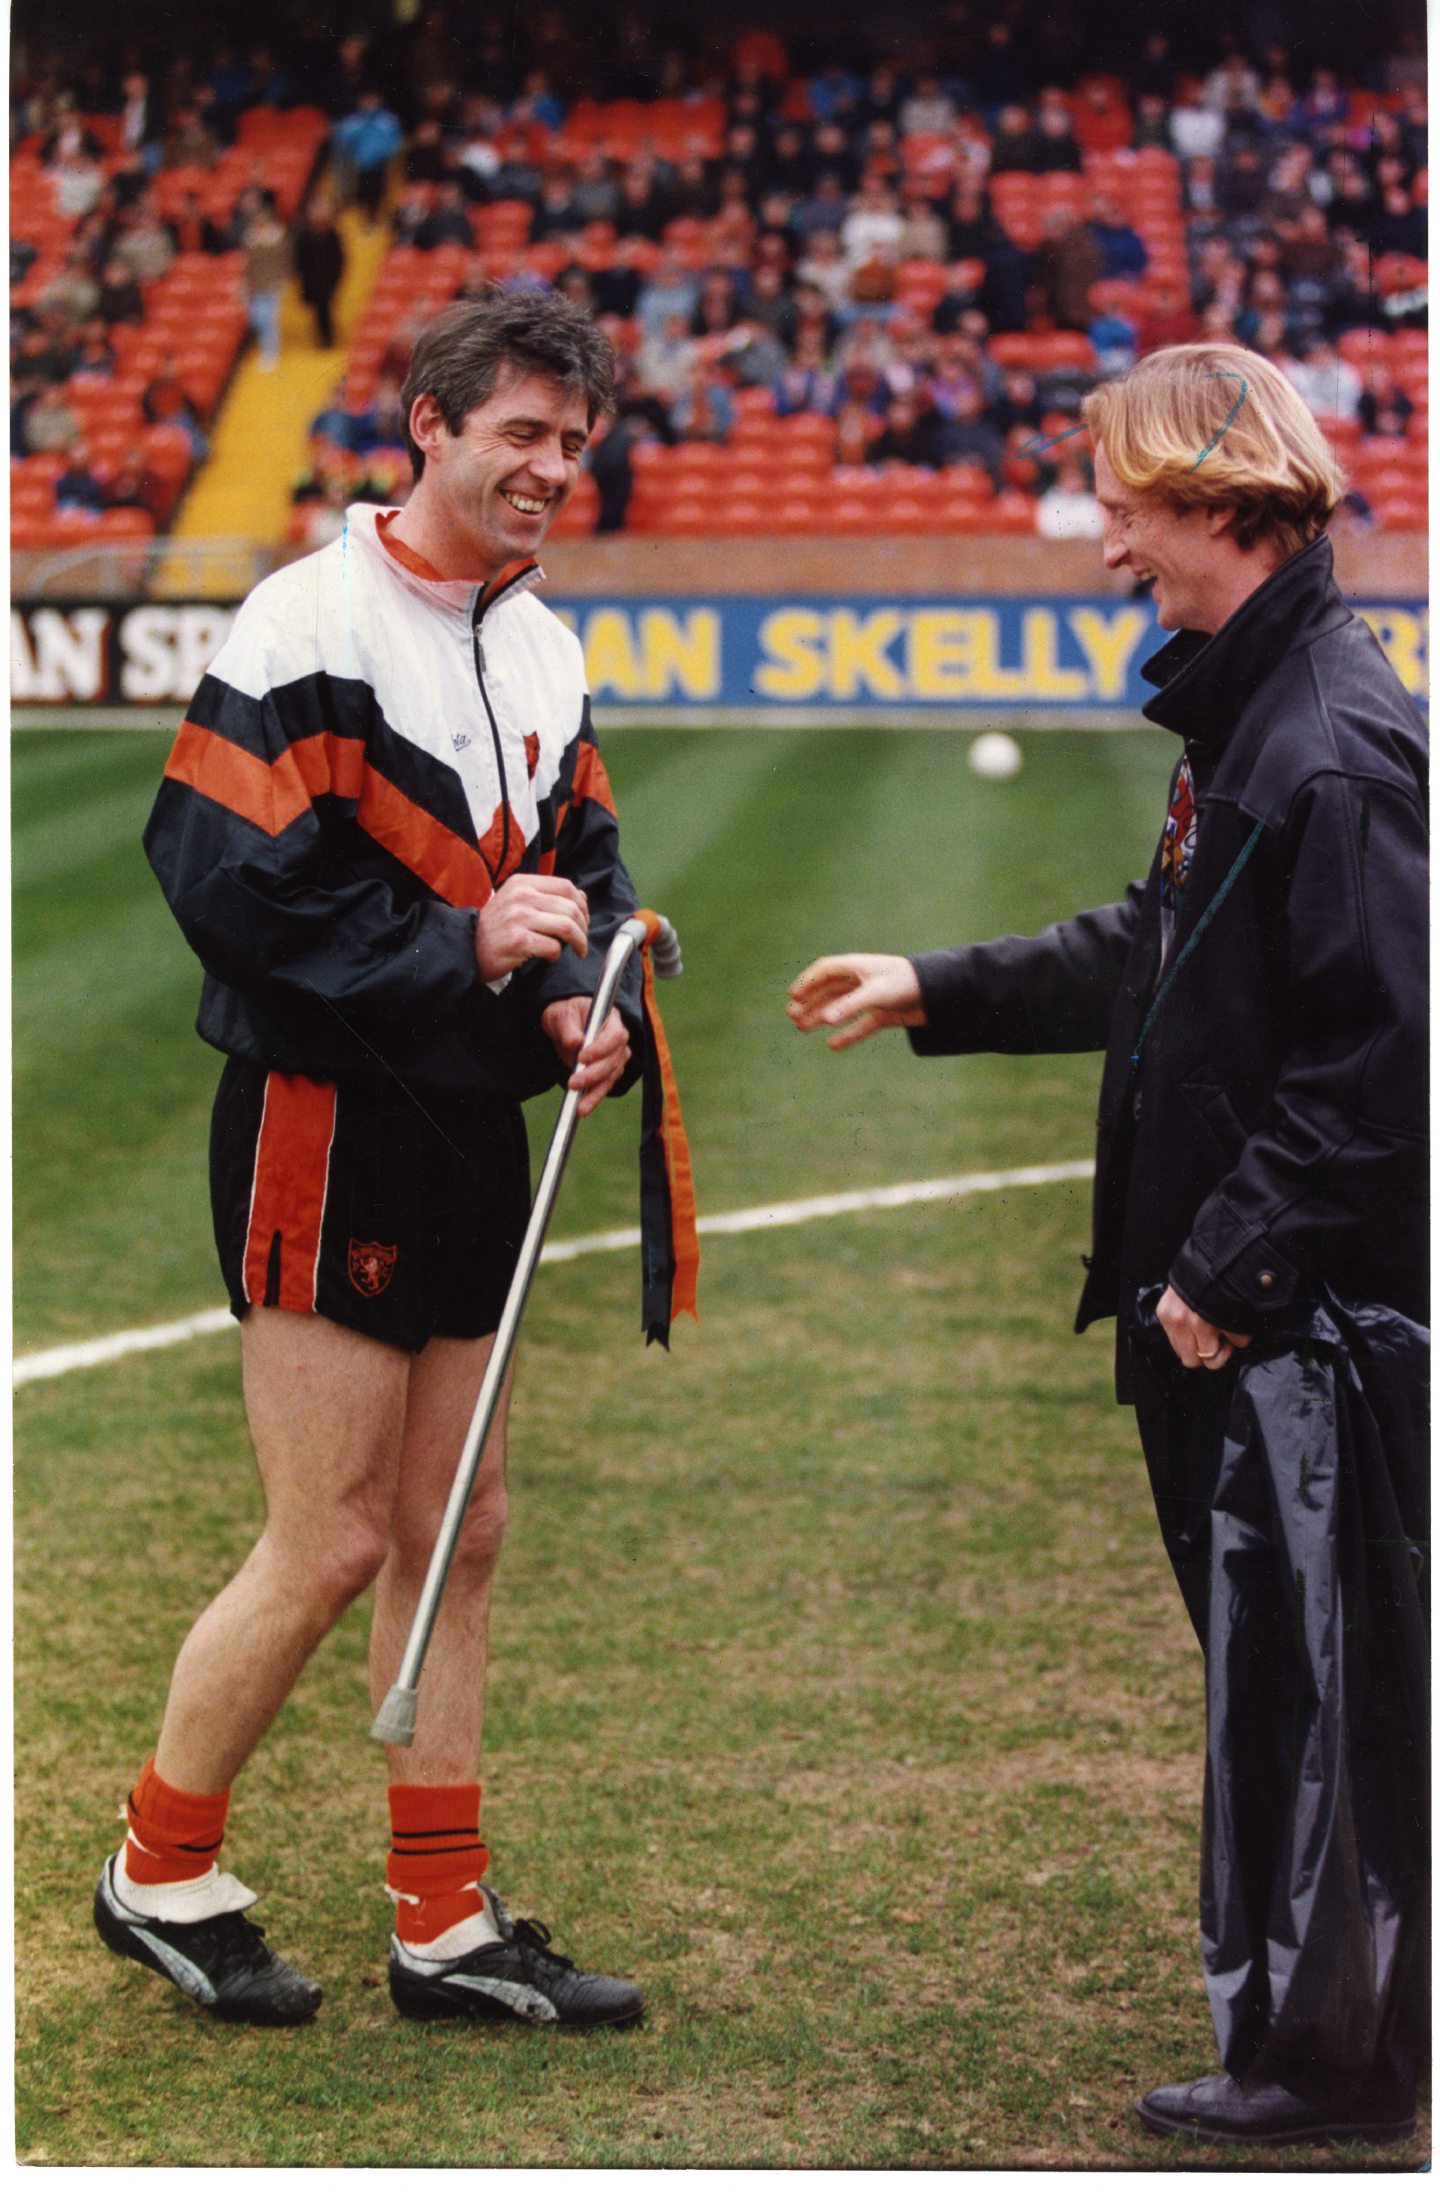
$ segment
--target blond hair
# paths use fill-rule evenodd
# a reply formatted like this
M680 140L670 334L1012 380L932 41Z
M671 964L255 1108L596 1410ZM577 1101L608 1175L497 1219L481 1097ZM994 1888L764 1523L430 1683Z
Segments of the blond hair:
M1340 501L1344 482L1334 454L1292 383L1264 357L1238 344L1194 344L1164 348L1148 354L1126 373L1097 387L1082 403L1083 417L1122 486L1133 494L1157 497L1176 509L1233 507L1235 542L1246 551L1263 542L1287 558L1317 537Z

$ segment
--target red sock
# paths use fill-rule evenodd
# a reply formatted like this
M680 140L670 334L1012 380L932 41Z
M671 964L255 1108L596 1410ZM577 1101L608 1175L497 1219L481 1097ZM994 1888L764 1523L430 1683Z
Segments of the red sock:
M483 1903L477 1887L491 1859L479 1836L480 1784L448 1786L391 1785L388 1789L393 1841L387 1868L387 1887L402 1896L396 1933L408 1943L430 1943L458 1922L481 1911Z
M216 1794L193 1794L170 1785L155 1771L153 1756L145 1765L127 1802L128 1837L125 1849L125 1871L133 1882L153 1885L189 1881L203 1876L214 1862L223 1840L230 1797L230 1788Z

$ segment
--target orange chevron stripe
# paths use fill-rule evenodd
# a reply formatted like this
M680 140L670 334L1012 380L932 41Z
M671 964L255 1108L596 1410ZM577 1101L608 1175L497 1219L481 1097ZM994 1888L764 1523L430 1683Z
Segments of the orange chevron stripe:
M357 820L373 839L451 906L479 907L487 901L500 878L495 872L505 831L505 810L500 806L478 849L443 825L372 768L361 742L324 731L292 743L272 765L188 720L181 727L164 772L275 838L302 815L318 795L330 794L357 802ZM524 853L524 833L511 811L507 873L517 867Z
M166 766L165 776L196 791L275 837L285 824L277 821L275 775L270 764L186 719L181 726Z
M573 798L575 802L589 799L606 809L612 817L616 815L616 803L606 769L597 747L589 741L581 740L573 780Z
M539 857L537 867L541 875L554 875L564 825L572 807L587 799L594 800L615 817L616 806L612 788L598 749L589 741L582 741L579 746L571 792L558 806L554 826L554 846Z

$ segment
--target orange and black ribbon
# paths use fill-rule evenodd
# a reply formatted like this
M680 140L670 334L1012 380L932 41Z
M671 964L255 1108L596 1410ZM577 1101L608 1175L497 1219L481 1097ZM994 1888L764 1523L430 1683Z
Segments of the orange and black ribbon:
M689 1152L671 1058L656 1000L650 947L658 933L661 919L651 910L636 911L646 926L647 942L642 951L642 993L646 1037L643 1066L640 1177L643 1288L642 1317L647 1342L658 1340L667 1348L672 1317L683 1311L698 1319L696 1295L699 1257L695 1199Z

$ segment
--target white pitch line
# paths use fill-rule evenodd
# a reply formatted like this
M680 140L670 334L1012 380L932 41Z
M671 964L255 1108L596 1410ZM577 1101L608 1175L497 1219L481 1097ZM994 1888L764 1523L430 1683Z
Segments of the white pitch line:
M1000 1171L981 1172L752 1207L699 1218L698 1230L701 1235L735 1235L865 1211L895 1208L989 1192L1039 1187L1092 1177L1094 1162L1087 1159ZM220 1307L153 1328L128 1330L77 1344L46 1349L13 1360L12 1387L99 1365L134 1353L165 1348L226 1329L232 1322L228 1308ZM541 1263L561 1263L594 1253L637 1248L642 1238L637 1227L557 1241L542 1248Z
M12 1387L101 1364L137 1352L160 1349L221 1330L232 1321L228 1306L202 1312L186 1319L146 1329L131 1329L70 1346L59 1346L15 1359L12 1368Z

